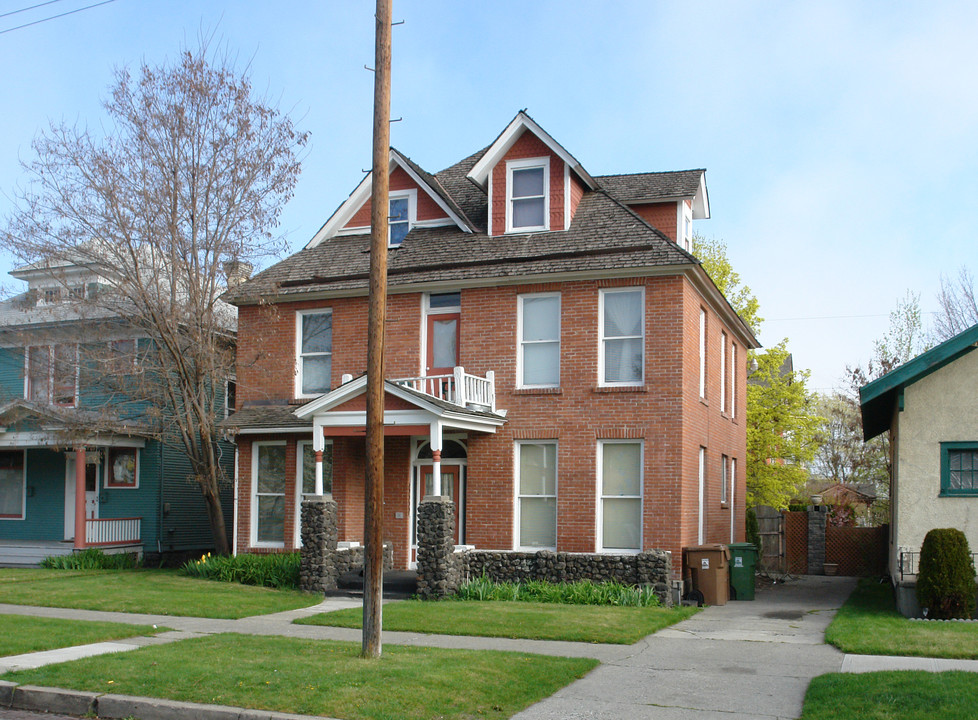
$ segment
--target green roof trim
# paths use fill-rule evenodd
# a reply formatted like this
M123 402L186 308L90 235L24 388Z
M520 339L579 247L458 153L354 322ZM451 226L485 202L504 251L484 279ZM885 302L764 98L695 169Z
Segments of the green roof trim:
M975 325L864 386L859 390L864 439L868 440L889 429L894 409L903 410L903 389L916 382L973 350L978 342L978 325Z

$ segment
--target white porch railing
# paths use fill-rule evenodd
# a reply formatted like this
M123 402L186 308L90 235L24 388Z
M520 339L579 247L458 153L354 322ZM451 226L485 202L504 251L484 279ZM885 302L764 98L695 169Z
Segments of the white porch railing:
M452 374L393 379L392 382L408 387L414 390L465 408L496 411L496 402L493 371L489 371L482 377L465 373L463 367L455 367Z
M141 534L141 518L101 519L86 519L86 545L91 546L125 544L135 544L140 542Z

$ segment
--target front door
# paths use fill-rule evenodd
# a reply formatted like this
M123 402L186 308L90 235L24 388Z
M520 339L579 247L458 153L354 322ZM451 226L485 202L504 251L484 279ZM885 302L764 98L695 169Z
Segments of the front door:
M462 506L464 502L464 487L460 466L441 464L441 494L450 497L454 504L455 524L454 543L459 544L464 541L464 535ZM412 533L411 562L416 563L417 533L417 506L425 496L433 494L434 490L434 484L433 465L419 466L414 491L414 519Z
M86 455L85 477L86 491L86 497L85 518L90 519L97 519L99 515L99 467L97 454ZM65 540L73 540L75 536L75 453L66 453L65 493Z

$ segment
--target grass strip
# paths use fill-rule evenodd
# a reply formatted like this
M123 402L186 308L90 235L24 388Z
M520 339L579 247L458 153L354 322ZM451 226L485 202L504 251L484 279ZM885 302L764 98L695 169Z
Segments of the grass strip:
M631 644L651 633L685 619L698 612L699 608L657 608L567 605L525 602L429 601L408 600L384 606L384 630L426 633L621 644ZM300 624L361 628L362 609L353 608L310 616L294 621Z
M916 671L889 671L860 674L828 674L813 679L806 694L801 720L906 720L932 720L936 718L974 718L978 705L978 684L973 673L958 671L935 673Z
M863 578L826 630L826 641L844 652L858 654L891 655L959 659L978 659L978 623L912 621L897 613L891 584Z
M105 692L341 718L348 720L392 718L421 719L506 718L579 678L598 664L590 658L565 658L519 653L385 646L381 659L359 659L360 644L287 638L221 634L6 674L3 680L97 692Z
M150 625L131 625L118 623L81 621L16 615L0 615L0 656L8 656L140 636L147 636L165 632L168 628L155 628Z
M0 569L0 603L135 613L232 619L283 611L313 605L320 601L320 596L298 592L210 581L180 576L174 571L153 569L131 570L97 570L75 571L32 569Z

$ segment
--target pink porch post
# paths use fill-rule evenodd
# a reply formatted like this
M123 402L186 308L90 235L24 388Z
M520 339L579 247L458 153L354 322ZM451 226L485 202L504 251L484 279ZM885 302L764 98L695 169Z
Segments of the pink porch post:
M83 446L75 448L75 528L74 549L84 549L86 545L86 465L85 450Z

